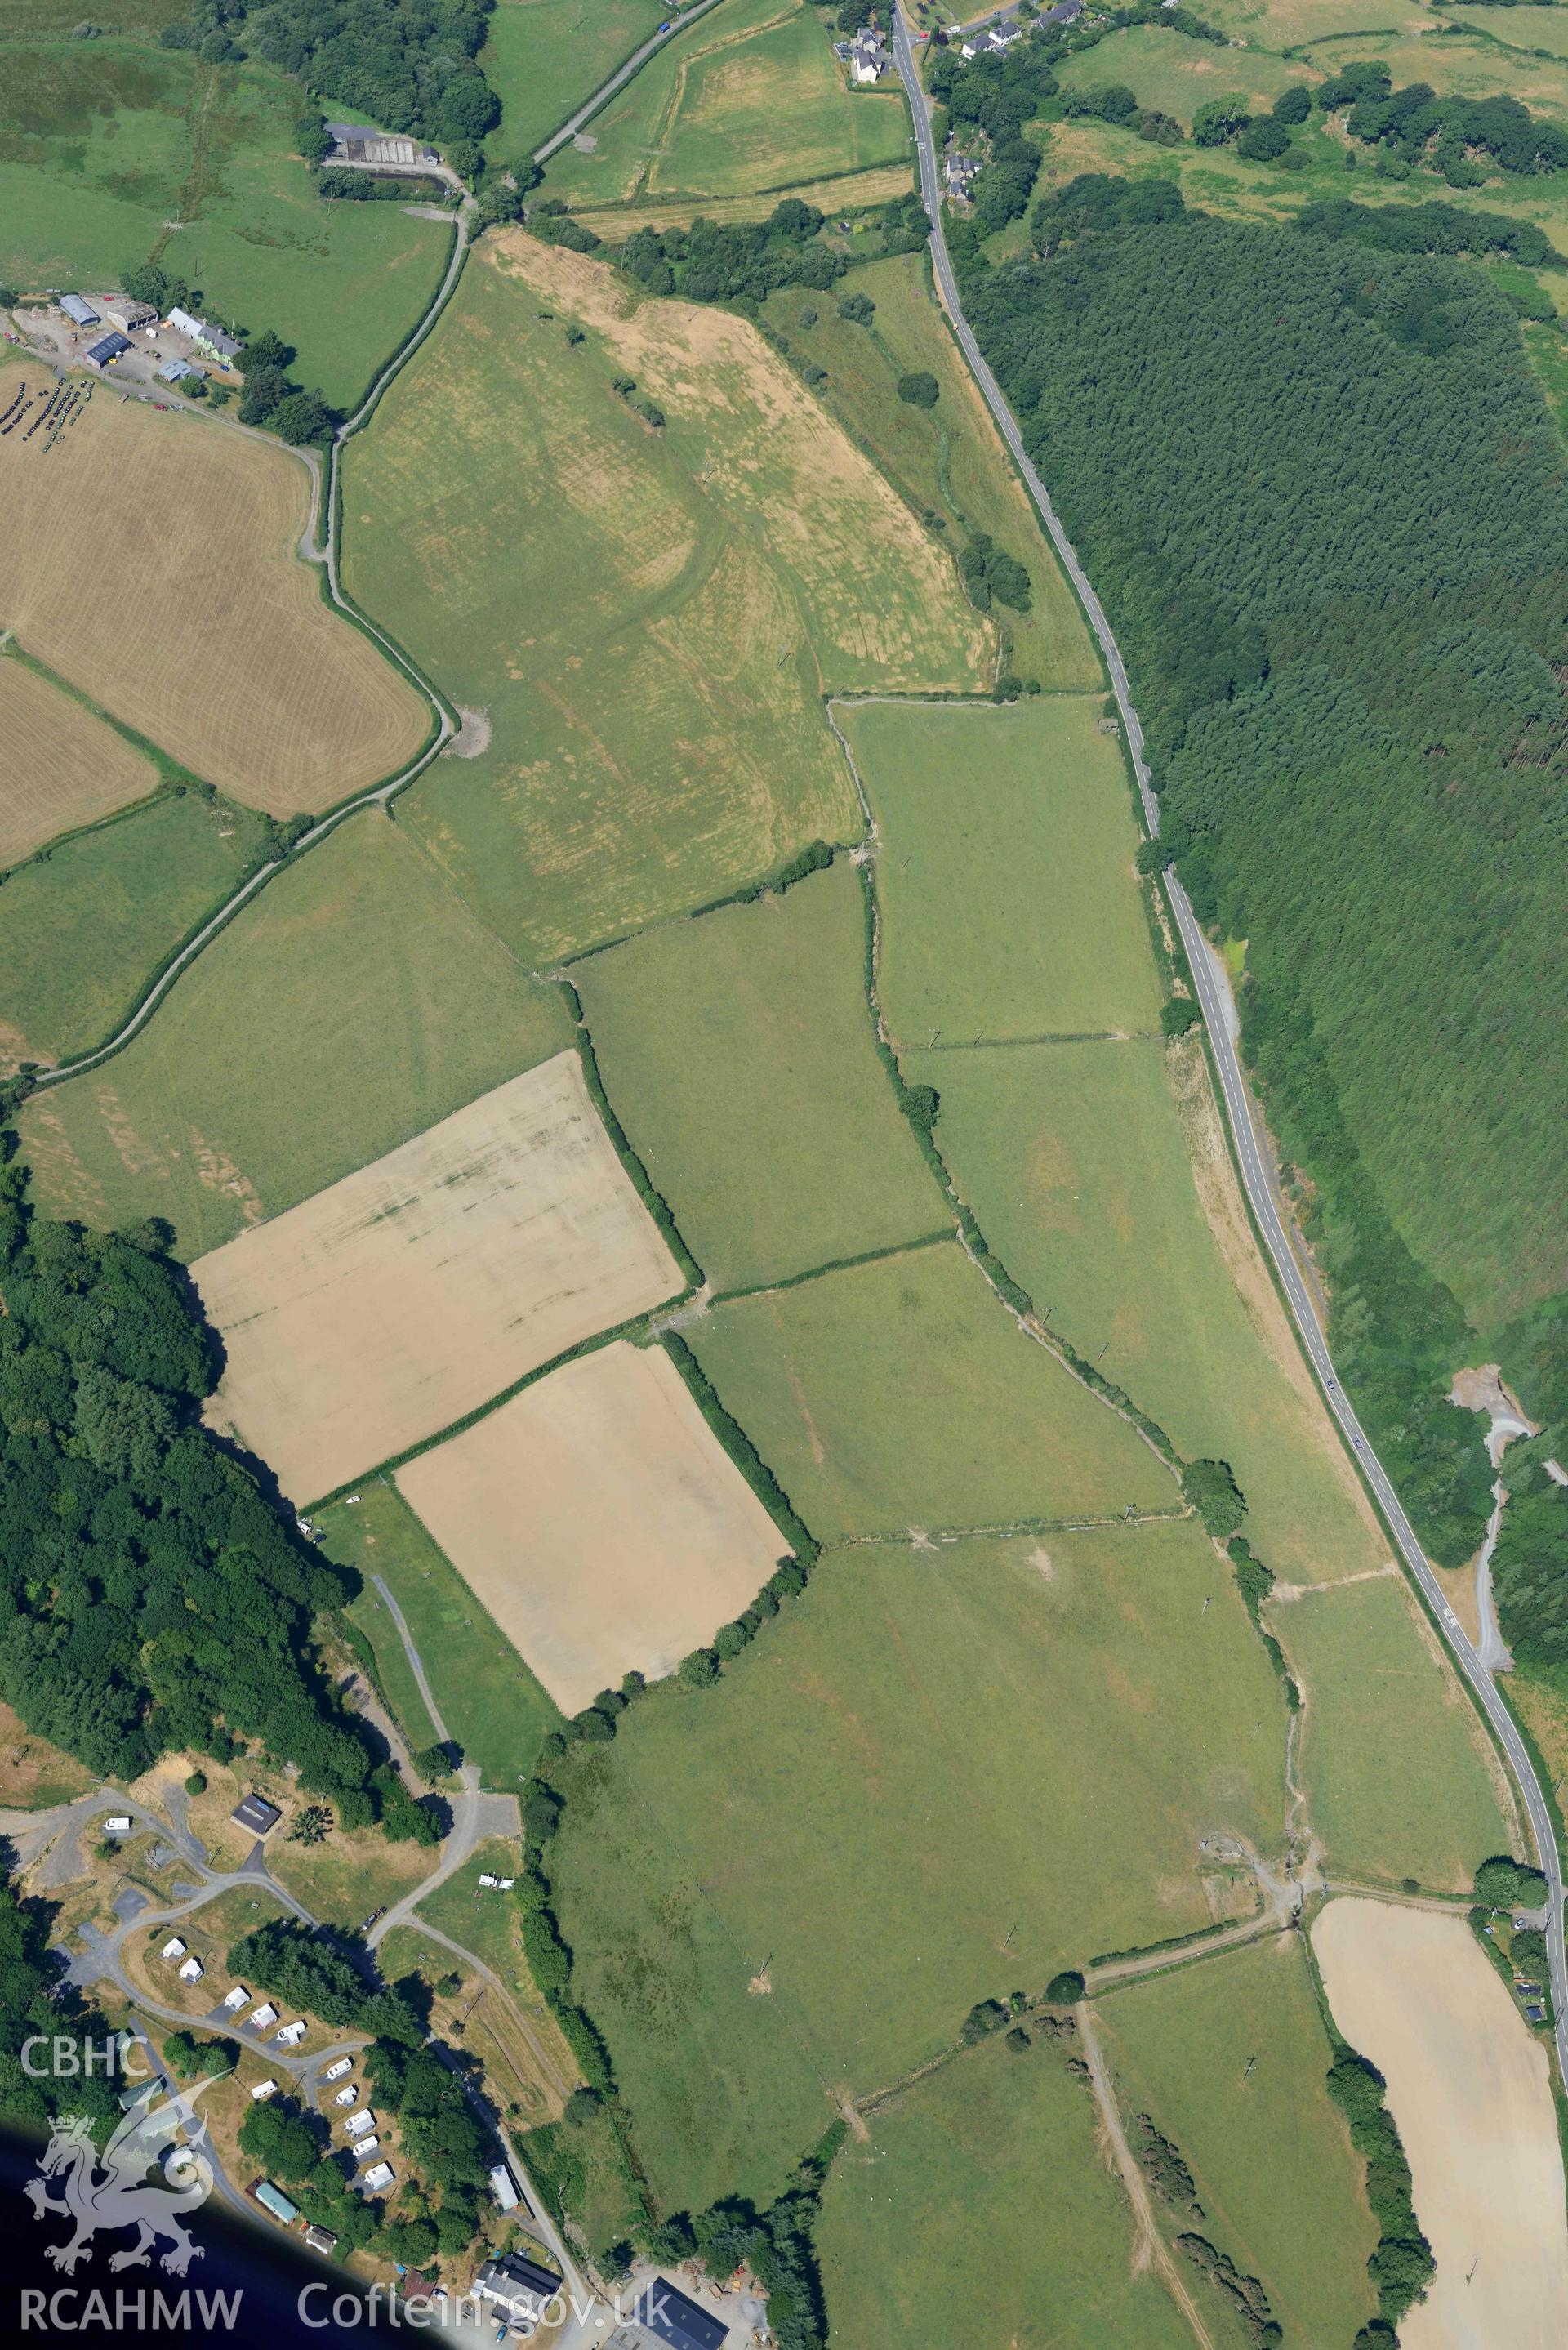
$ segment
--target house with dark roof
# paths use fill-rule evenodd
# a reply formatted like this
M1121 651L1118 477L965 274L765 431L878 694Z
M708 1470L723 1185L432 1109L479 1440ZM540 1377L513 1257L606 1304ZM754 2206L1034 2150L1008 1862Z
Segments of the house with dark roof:
M85 363L96 369L100 370L116 363L122 355L133 347L124 335L114 331L98 339L81 354Z

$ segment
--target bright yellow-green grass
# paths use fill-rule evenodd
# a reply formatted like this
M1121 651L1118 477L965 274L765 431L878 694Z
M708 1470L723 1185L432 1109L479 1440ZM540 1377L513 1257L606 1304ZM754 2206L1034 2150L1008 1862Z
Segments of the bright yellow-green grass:
M1199 1877L1199 1840L1222 1827L1274 1849L1282 1816L1283 1706L1262 1650L1199 1529L1183 1523L916 1552L880 1546L833 1553L712 1689L692 1692L668 1682L624 1717L613 1746L573 1749L560 1781L567 1801L548 1862L563 1932L576 1954L573 1990L604 2032L660 2207L697 2209L722 2190L765 2197L832 2118L832 2096L888 2085L950 2043L977 1998L1042 1984L1064 1963L1197 1929L1210 1921Z
M436 333L348 450L345 510L348 583L457 701L488 712L491 744L472 760L441 762L402 802L404 816L487 924L535 965L594 945L759 878L811 838L854 839L861 828L849 776L820 709L818 669L790 566L789 517L768 502L787 483L749 471L750 511L728 505L722 489L701 479L756 416L714 370L706 413L694 406L657 435L611 386L622 367L597 333L570 347L556 307L491 261L487 238ZM896 611L909 597L890 547L879 586Z
M1027 614L996 607L1013 640L1012 666L1047 689L1093 690L1101 681L1097 661L1080 612L927 283L925 256L902 254L852 270L830 300L798 287L777 290L763 306L767 320L800 357L826 368L826 401L865 444L914 509L941 517L953 556L975 532L987 532L1031 573L1032 606ZM898 378L919 370L936 376L941 390L936 409L925 410L898 398ZM877 304L871 328L838 317L837 298L861 291ZM808 308L817 314L811 328L800 324Z
M1259 1555L1284 1579L1300 1582L1358 1572L1386 1558L1275 1299L1234 1184L1199 1050L1146 1039L907 1055L905 1076L940 1090L937 1144L994 1251L1060 1334L1162 1426L1184 1456L1228 1459L1249 1502L1248 1534Z
M1365 2265L1377 2237L1345 2124L1323 2085L1333 2056L1300 1935L1285 1934L1106 1994L1100 2004L1101 2035L1124 2119L1136 2146L1137 2117L1146 2113L1188 2163L1203 2212L1201 2222L1156 2204L1167 2225L1194 2227L1262 2285L1287 2342L1347 2345L1376 2308Z
M851 92L832 51L832 35L804 0L728 0L662 51L587 128L597 144L590 154L567 147L549 165L548 183L572 202L602 204L653 194L723 196L783 188L899 161L909 152L909 120L898 87Z
M1162 1463L1134 1430L1022 1331L955 1241L896 1255L717 1308L684 1333L725 1405L745 1429L813 1533L822 1539L919 1528L974 1528L1176 1507L1176 1486Z
M8 876L0 919L0 1055L10 1066L21 1056L50 1061L88 1051L115 1032L161 964L238 885L264 842L265 825L253 812L189 794L164 796L61 844Z
M34 1195L44 1211L107 1226L160 1214L174 1224L180 1253L192 1258L338 1179L561 1047L572 1033L558 993L535 982L480 927L429 861L382 812L355 816L261 891L180 978L142 1032L109 1063L33 1098L22 1117L24 1153L33 1166Z
M1557 57L1568 57L1568 11L1557 6L1525 5L1510 7L1505 15L1491 7L1460 5L1447 12L1447 21L1486 34L1511 49L1545 50Z
M1056 74L1063 88L1078 90L1100 88L1116 82L1132 88L1140 107L1166 112L1189 129L1197 110L1210 100L1235 92L1246 97L1255 112L1264 112L1286 88L1302 80L1314 85L1320 76L1304 63L1287 61L1258 47L1241 50L1186 37L1165 26L1139 26L1111 32L1101 43L1062 63Z
M1271 1619L1307 1698L1299 1759L1312 1826L1326 1849L1327 1866L1334 1874L1392 1881L1409 1876L1434 1890L1456 1892L1469 1886L1480 1859L1514 1846L1500 1810L1490 1751L1483 1748L1473 1711L1450 1668L1437 1661L1435 1637L1417 1623L1402 1579L1391 1575L1309 1594L1272 1609Z
M965 1045L981 1039L1151 1031L1158 1024L1158 993L1143 908L1132 877L1137 837L1118 741L1099 730L1107 704L1096 695L1044 697L1012 706L844 706L838 711L882 835L875 872L884 921L877 980L883 1006L900 1047Z
M461 1746L465 1760L479 1765L487 1787L514 1791L533 1767L544 1735L559 1723L558 1711L389 1480L379 1477L362 1486L357 1502L336 1502L316 1514L327 1556L358 1569L365 1586L348 1612L370 1640L399 1717L417 1742L436 1738L396 1624L372 1578L384 1579L404 1618L447 1735Z
M1202 14L1219 27L1252 47L1279 49L1313 43L1334 35L1374 29L1408 31L1434 24L1432 14L1421 0L1206 0Z
M951 1228L952 1219L876 1055L865 983L866 924L862 886L846 857L831 868L775 898L666 926L574 968L600 1070L613 1107L711 1285L720 1291L753 1286Z
M296 373L337 405L349 406L426 307L445 263L452 231L393 203L328 204L317 196L293 138L303 99L297 87L261 62L213 68L183 53L119 41L62 41L10 47L0 80L0 278L23 291L80 284L96 292L118 286L125 270L152 255L200 293L201 304L243 331L274 328L298 350Z
M486 142L492 152L520 161L554 132L667 17L659 0L498 0L489 19L486 43L478 62L502 106L502 122Z
M871 2118L868 2140L847 2139L831 2173L815 2236L832 2338L868 2350L998 2350L1047 2345L1064 2350L1191 2350L1193 2334L1154 2270L1136 2258L1136 2226L1124 2187L1100 2149L1097 2106L1090 2084L1067 2073L1067 2053L1046 2042L1018 2056L995 2039L981 2043Z

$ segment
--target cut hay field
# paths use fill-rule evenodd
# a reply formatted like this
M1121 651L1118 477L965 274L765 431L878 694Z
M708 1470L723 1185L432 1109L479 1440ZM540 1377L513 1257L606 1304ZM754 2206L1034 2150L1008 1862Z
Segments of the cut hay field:
M1431 26L1434 20L1424 0L1210 0L1204 13L1218 26L1251 47L1279 49L1311 44L1335 35L1374 28L1410 32Z
M393 773L418 752L432 723L424 699L358 629L322 603L316 571L296 555L310 507L305 466L280 447L194 415L160 411L100 386L47 455L45 439L0 438L0 492L9 525L0 544L0 612L29 652L112 714L238 800L280 816L324 809ZM55 379L26 362L0 366L0 406L8 404L18 376L33 389Z
M1178 1506L1175 1482L1136 1431L1021 1331L955 1240L884 1258L713 1309L684 1333L722 1402L745 1429L802 1517L818 1538L1007 1524Z
M1434 1891L1457 1892L1467 1888L1481 1858L1517 1846L1519 1833L1500 1767L1450 1668L1398 1575L1389 1575L1272 1604L1269 1617L1303 1688L1307 1702L1300 1742L1300 1773L1313 1828L1324 1845L1330 1872L1394 1884L1407 1875Z
M154 792L161 780L156 766L127 740L51 681L15 658L0 658L0 742L5 747L0 770L0 867L14 865L60 834L87 826Z
M963 2350L1014 2350L1046 2344L1058 2350L1191 2350L1193 2334L1158 2275L1138 2251L1135 2219L1123 2185L1102 2151L1093 2087L1067 2073L1065 2054L1046 2042L1019 2057L992 2039L874 2115L867 2137L847 2139L831 2171L816 2237L831 2334L863 2350L952 2350L956 2313L961 2311Z
M298 372L337 405L350 407L428 304L447 256L451 230L390 203L327 204L318 197L294 143L299 88L261 62L213 68L188 53L107 39L12 46L0 83L0 276L24 291L57 286L117 288L126 268L154 255L232 323L254 332L272 326L299 349Z
M1153 1038L905 1055L905 1076L940 1089L937 1144L992 1249L1055 1329L1158 1422L1184 1456L1228 1459L1249 1503L1248 1536L1257 1553L1285 1580L1309 1583L1383 1565L1389 1552L1303 1360L1293 1331L1260 1256L1219 1118L1200 1043L1168 1046Z
M490 137L490 148L511 162L521 161L555 131L665 19L659 0L496 0L479 64L502 105L502 124Z
M574 1713L633 1668L658 1679L750 1604L789 1545L709 1429L673 1363L663 1350L614 1343L565 1365L460 1434L398 1471L397 1488L564 1713Z
M319 1497L450 1426L548 1360L680 1292L682 1274L616 1153L588 1095L578 1054L570 1049L510 1080L381 1158L196 1262L192 1271L208 1320L223 1337L227 1367L205 1409L208 1421L266 1461L296 1502Z
M406 820L494 931L536 965L597 944L758 879L810 839L855 840L863 829L850 779L820 707L823 686L847 679L977 686L989 677L993 640L929 536L750 326L729 314L673 302L634 302L606 267L513 233L484 238L436 333L347 452L348 582L455 700L489 713L490 746L472 760L441 762L403 802ZM635 378L669 420L657 434L612 387L618 373Z
M666 926L573 968L601 1076L616 1113L712 1288L721 1292L773 1282L824 1264L950 1229L951 1214L925 1163L876 1054L865 984L866 928L862 888L846 858L777 898Z
M146 1028L105 1066L32 1098L20 1120L36 1199L46 1213L74 1216L101 1227L161 1214L174 1225L180 1254L192 1257L330 1184L568 1044L572 1033L558 993L535 983L480 926L398 827L375 809L352 817L260 892L180 979Z
M1158 1027L1159 1000L1144 910L1131 879L1137 837L1117 740L1098 731L1107 705L1100 695L1044 697L1010 707L842 706L836 713L852 749L883 839L875 871L884 925L878 968L880 999L899 1047L1112 1032L1146 1033Z
M265 843L262 819L229 802L189 793L165 795L60 844L6 877L0 926L0 1074L26 1057L47 1063L88 1050L114 1033L162 962L239 884ZM120 744L123 739L99 725L108 743ZM0 683L17 664L0 664Z
M667 47L587 128L597 145L587 154L569 146L550 161L547 184L573 203L622 203L658 193L715 197L795 187L797 183L903 161L910 152L909 117L898 87L851 92L832 51L831 35L805 0L728 0Z
M1168 2227L1194 2226L1246 2274L1260 2279L1287 2342L1348 2345L1376 2308L1365 2267L1377 2237L1345 2123L1327 2095L1324 2079L1334 2056L1300 1937L1287 1933L1106 1994L1096 2002L1102 2047L1110 2064L1122 2119L1136 2150L1137 2116L1145 2114L1179 2149L1192 2174L1203 2219L1156 2205ZM1191 2288L1206 2315L1219 2306L1195 2277Z
M850 271L828 303L796 287L775 290L763 306L763 317L797 356L827 369L826 402L867 445L914 509L943 516L954 555L975 532L985 531L1025 566L1031 575L1032 608L1026 614L996 608L1012 637L1012 668L1048 689L1091 691L1101 681L1097 660L1072 595L942 314L927 286L924 255L896 255ZM938 406L928 411L898 398L898 377L922 369L935 376L941 389ZM837 317L837 296L862 292L877 305L872 330ZM817 312L813 328L800 325L807 308Z
M835 2096L888 2086L950 2043L977 1997L1044 1983L1059 1966L1207 1925L1199 1840L1221 1826L1272 1849L1282 1814L1282 1706L1262 1650L1200 1534L1184 1523L1005 1543L968 1542L929 1555L878 1546L833 1553L712 1689L657 1690L625 1716L612 1746L573 1748L558 1776L567 1802L548 1862L563 1932L577 1956L573 1988L606 2034L642 2158L661 2207L697 2209L721 2191L766 2198L832 2118ZM765 1992L747 1990L766 1963Z
M1289 61L1253 45L1241 50L1189 38L1158 26L1137 26L1112 32L1095 47L1063 62L1056 76L1064 89L1098 89L1114 83L1132 88L1141 109L1156 109L1175 118L1189 131L1196 110L1214 99L1238 92L1247 99L1253 112L1265 112L1285 89L1301 81L1314 87L1321 75L1303 61Z
M1314 1947L1336 2027L1386 2077L1386 2099L1410 2164L1414 2209L1436 2256L1437 2271L1428 2298L1400 2324L1404 2350L1450 2350L1450 2345L1509 2343L1523 2350L1554 2350L1568 2302L1568 2239L1563 2158L1546 2049L1532 2041L1522 2018L1463 1919L1360 1899L1334 1899L1312 1928Z
M348 1612L373 1644L382 1675L402 1721L406 1703L417 1727L427 1716L396 1627L371 1578L378 1575L386 1581L405 1619L447 1731L462 1748L465 1759L479 1765L487 1787L514 1790L534 1766L543 1737L559 1723L557 1710L388 1478L367 1482L356 1503L334 1503L317 1515L326 1555L359 1570L366 1586Z

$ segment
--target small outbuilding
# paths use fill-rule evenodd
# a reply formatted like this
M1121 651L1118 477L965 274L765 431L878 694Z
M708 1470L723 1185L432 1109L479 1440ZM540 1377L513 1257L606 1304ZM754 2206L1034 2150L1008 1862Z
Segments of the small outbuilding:
M280 1808L271 1804L253 1790L247 1794L231 1814L232 1822L264 1838L276 1825L282 1814Z
M254 2185L252 2191L257 2202L286 2227L292 2227L301 2215L297 2207L268 2180L260 2180Z
M78 327L87 328L100 323L100 314L78 293L67 293L61 296L59 306L68 318Z
M369 2171L365 2173L360 2183L369 2190L379 2192L392 2186L395 2178L395 2174L390 2164L383 2162L376 2165Z
M171 1962L185 1957L187 1946L180 1937L174 1936L161 1948L161 1956L163 1960Z
M178 1970L180 1980L193 1983L201 1979L204 1971L202 1961L193 1955L186 1958Z
M88 348L82 354L85 363L99 371L115 364L132 346L125 335L116 331L102 337Z
M717 2316L699 2305L665 2279L659 2276L639 2295L632 2311L633 2320L658 2342L671 2345L671 2350L719 2350L730 2330Z

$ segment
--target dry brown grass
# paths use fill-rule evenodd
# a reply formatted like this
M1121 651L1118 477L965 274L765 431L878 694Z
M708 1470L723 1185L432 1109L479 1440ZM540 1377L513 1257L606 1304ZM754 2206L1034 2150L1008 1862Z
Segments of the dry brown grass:
M748 1606L787 1544L708 1428L663 1349L617 1344L566 1365L471 1429L397 1472L399 1488L564 1711L574 1712L633 1667L658 1678Z
M7 523L0 542L0 617L31 652L114 714L243 803L279 815L322 810L392 773L416 752L429 727L424 702L363 635L322 603L315 573L296 554L309 508L305 468L279 447L194 415L159 411L102 386L46 457L43 438L0 437L0 495ZM0 373L0 406L17 380L9 367Z
M10 1706L0 1701L0 1807L45 1809L73 1800L95 1783L94 1775L74 1759L30 1731Z
M452 1424L545 1362L680 1291L680 1273L620 1164L588 1097L577 1053L569 1050L500 1087L365 1168L197 1261L192 1271L209 1316L225 1341L227 1367L208 1416L270 1463L286 1492L301 1502L319 1496Z
M994 671L995 632L961 593L951 560L838 424L748 322L720 309L677 300L639 300L607 265L512 230L494 241L493 265L523 280L533 293L599 332L615 359L670 416L673 434L687 419L703 424L703 489L737 525L754 531L760 513L769 551L787 567L809 626L824 685L971 691L989 683Z
M160 781L158 771L122 737L51 682L14 659L0 660L0 868L16 862L60 834L91 823L153 792Z
M572 210L583 215L608 214L597 223L616 242L647 224L658 227L684 226L698 216L719 223L752 221L767 217L781 201L781 191L775 187L767 192L713 198L647 196L632 203L596 205L589 197L573 198ZM788 189L788 194L831 214L882 203L912 192L912 164L876 165L865 171Z
M1555 2350L1568 2302L1568 2217L1548 2061L1462 1918L1356 1898L1331 1901L1313 1928L1313 1941L1336 2027L1386 2077L1387 2101L1410 2160L1415 2210L1438 2262L1429 2297L1400 2323L1405 2350L1464 2350L1464 2345L1510 2344L1516 2350Z

